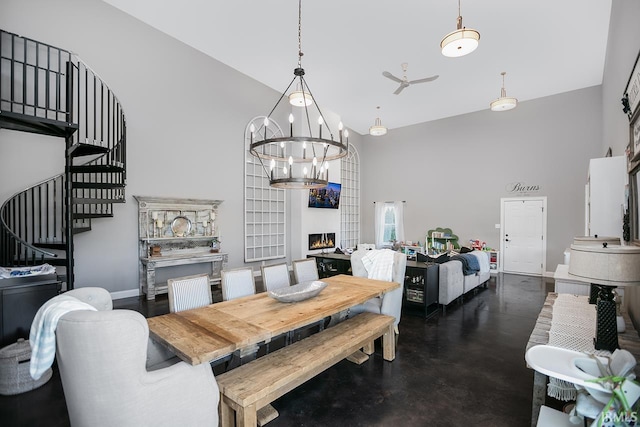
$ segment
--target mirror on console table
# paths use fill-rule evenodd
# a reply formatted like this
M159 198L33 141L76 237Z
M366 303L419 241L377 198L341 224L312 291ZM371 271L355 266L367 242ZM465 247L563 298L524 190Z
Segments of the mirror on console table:
M156 269L160 268L201 263L211 263L211 271L210 275L212 282L220 282L220 272L228 260L227 254L220 252L220 233L217 210L222 200L190 199L134 196L138 202L139 214L139 284L141 293L145 294L148 300L154 300L156 294L168 292L166 283L155 283Z

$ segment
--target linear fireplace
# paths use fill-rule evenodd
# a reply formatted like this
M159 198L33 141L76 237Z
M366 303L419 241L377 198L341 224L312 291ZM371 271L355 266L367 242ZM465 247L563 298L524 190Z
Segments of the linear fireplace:
M319 233L315 234L309 234L309 245L308 249L310 250L331 248L335 248L335 233Z

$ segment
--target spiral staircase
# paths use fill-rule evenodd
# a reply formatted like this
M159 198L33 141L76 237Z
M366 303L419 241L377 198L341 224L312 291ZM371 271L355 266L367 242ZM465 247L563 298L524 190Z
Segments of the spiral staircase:
M71 52L8 32L0 29L0 128L65 138L65 171L59 175L46 179L10 197L0 208L0 267L21 267L48 264L55 266L67 290L74 288L74 235L91 230L92 220L113 217L113 203L125 203L126 163L126 120L120 103L111 90L96 73ZM12 133L4 132L9 139Z

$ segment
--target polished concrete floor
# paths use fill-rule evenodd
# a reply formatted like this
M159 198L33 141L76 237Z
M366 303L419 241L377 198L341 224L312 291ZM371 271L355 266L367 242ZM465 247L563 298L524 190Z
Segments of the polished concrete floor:
M530 426L533 374L524 363L524 350L547 292L553 289L552 280L527 276L502 274L490 280L488 287L465 299L463 304L450 304L445 316L440 314L428 320L403 311L395 362L384 362L379 346L371 359L359 366L344 360L273 403L281 416L267 425L271 427L300 426L500 426ZM56 368L53 379L41 388L16 396L0 396L0 426L69 426L62 387ZM114 301L115 307L138 310L147 316L163 314L169 310L165 295L152 304L143 299L133 298Z

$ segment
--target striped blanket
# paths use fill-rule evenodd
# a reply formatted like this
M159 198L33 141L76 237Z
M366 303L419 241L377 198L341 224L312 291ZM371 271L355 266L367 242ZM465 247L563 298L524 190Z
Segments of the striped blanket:
M369 251L362 257L362 261L368 274L368 278L373 279L387 281L393 281L393 273L394 251L387 249L383 249L381 250L373 250Z
M59 295L46 302L37 312L31 326L29 340L32 351L30 362L30 374L33 379L37 380L52 366L56 350L56 338L55 333L59 319L65 314L72 311L81 310L90 310L97 311L96 308L74 297L65 295Z

